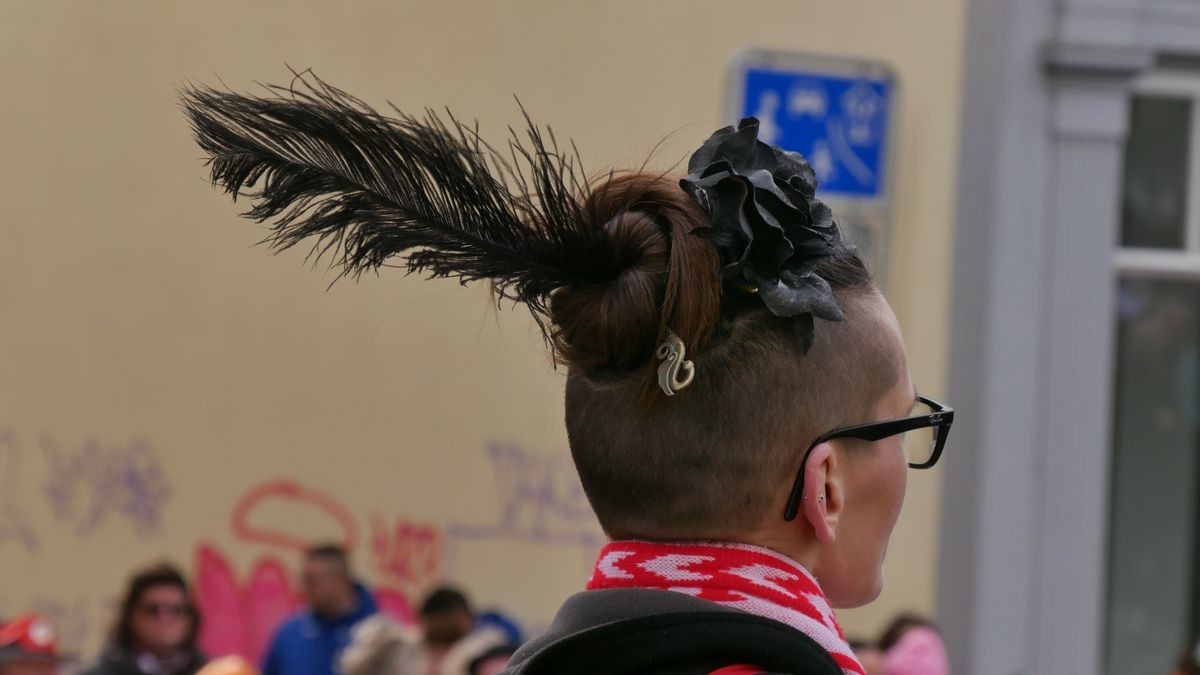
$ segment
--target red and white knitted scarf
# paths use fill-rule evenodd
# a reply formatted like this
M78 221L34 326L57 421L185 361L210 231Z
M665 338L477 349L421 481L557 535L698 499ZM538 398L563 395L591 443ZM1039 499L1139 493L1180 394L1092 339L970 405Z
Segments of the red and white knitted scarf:
M851 650L822 590L809 572L799 564L770 550L750 545L717 543L678 544L631 541L615 541L602 548L587 589L632 588L667 590L686 594L784 623L804 633L828 652L847 675L865 675L865 670Z

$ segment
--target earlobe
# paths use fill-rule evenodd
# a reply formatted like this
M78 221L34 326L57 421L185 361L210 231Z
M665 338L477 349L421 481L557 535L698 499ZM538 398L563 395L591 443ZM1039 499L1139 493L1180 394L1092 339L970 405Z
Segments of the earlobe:
M824 544L831 544L835 540L838 521L843 502L843 497L840 482L840 472L836 456L830 443L823 443L813 448L805 465L804 492L802 496L801 509L812 528L818 541Z

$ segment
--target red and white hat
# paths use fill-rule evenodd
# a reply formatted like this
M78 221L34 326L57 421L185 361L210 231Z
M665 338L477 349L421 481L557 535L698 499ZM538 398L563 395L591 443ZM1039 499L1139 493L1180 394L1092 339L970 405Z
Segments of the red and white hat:
M58 653L58 635L51 623L42 616L35 614L25 614L17 617L8 623L0 624L0 664L16 662L39 661L58 662L63 660Z

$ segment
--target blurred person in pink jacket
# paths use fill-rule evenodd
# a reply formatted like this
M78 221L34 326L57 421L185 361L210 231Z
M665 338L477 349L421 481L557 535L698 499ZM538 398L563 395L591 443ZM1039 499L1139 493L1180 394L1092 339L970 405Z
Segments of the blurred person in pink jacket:
M933 623L913 615L900 615L884 633L879 642L879 648L883 651L882 666L882 675L950 675L948 658L943 640Z

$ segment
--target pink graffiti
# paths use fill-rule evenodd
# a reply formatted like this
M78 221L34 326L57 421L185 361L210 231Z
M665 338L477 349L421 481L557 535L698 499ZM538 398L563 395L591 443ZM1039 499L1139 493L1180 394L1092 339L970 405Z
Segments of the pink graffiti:
M235 654L259 664L275 630L288 616L301 608L303 603L282 563L271 557L261 558L254 563L247 581L240 583L229 560L213 546L202 543L197 550L195 560L195 588L196 602L203 618L199 641L201 648L211 657ZM374 594L379 610L408 625L415 623L415 614L404 596L391 589L378 589Z
M292 589L286 571L278 561L270 558L260 559L253 567L246 583L240 585L231 566L223 555L210 546L202 544L197 550L195 564L195 584L196 602L204 620L199 637L201 648L211 656L238 654L257 663L265 650L272 633L285 618L299 607L301 600Z
M410 626L415 626L418 621L417 615L404 595L397 591L386 588L376 588L373 593L377 606L380 612L394 619L403 625Z

